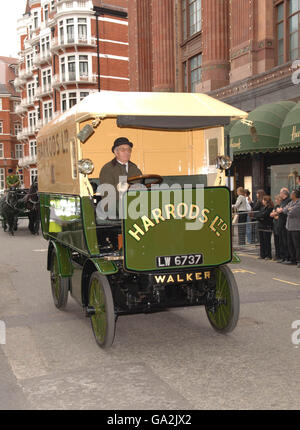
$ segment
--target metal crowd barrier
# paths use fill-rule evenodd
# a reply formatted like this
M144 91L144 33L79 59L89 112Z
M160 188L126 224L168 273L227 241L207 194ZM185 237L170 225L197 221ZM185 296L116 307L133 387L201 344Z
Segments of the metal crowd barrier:
M245 251L250 253L259 254L259 242L258 223L253 216L255 212L251 211L245 212L233 213L232 230L232 237L233 249L236 251Z

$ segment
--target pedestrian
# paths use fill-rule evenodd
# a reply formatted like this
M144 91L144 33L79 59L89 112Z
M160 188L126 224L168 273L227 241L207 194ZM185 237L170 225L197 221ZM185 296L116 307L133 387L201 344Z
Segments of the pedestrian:
M287 230L288 245L290 257L290 261L285 261L284 264L297 264L297 267L300 268L300 189L297 188L292 191L291 196L291 202L282 210L287 216L286 228Z
M252 243L256 243L259 242L259 236L257 224L257 220L255 218L255 213L256 213L260 212L263 208L264 207L262 201L264 195L266 195L265 191L263 189L259 189L256 193L256 199L253 203L252 207L253 207L252 219L255 223L252 227Z
M282 188L280 191L280 197L283 198L279 208L276 209L276 211L279 215L278 223L279 243L280 248L281 252L281 262L280 260L277 262L283 263L290 260L289 252L288 247L287 230L286 228L287 214L283 212L285 207L289 204L291 200L290 197L289 192L287 188Z
M247 241L249 244L253 243L253 235L252 228L253 226L251 224L253 217L252 212L253 204L252 200L250 196L250 191L247 189L245 189L245 193L247 209L246 231Z
M272 259L271 244L272 229L273 225L273 220L270 216L273 210L274 206L270 196L264 195L262 201L263 208L259 212L254 215L258 222L258 228L260 243L260 259L270 260Z
M246 237L246 232L247 210L247 205L244 188L243 187L239 187L238 189L237 187L237 197L238 195L236 202L233 206L233 208L238 214L238 241L239 245L245 245Z
M280 248L279 226L279 214L275 211L280 207L282 200L282 199L280 195L276 195L275 198L275 205L273 210L270 215L273 220L274 243L275 249L275 256L274 260L277 261L282 261L282 252Z

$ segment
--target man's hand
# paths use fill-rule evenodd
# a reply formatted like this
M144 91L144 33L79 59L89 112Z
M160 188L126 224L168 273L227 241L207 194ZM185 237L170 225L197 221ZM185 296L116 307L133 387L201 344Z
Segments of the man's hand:
M117 189L119 193L123 193L127 191L129 187L129 184L126 182L127 183L123 182L119 182L117 185Z

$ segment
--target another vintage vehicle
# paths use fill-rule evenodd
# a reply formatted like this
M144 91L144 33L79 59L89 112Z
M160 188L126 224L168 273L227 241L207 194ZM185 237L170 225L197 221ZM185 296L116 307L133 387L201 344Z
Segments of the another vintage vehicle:
M239 314L239 294L233 274L227 264L233 260L231 241L231 204L230 191L225 185L225 170L231 165L224 153L223 126L234 117L246 117L246 113L202 94L166 93L126 93L101 91L92 94L42 128L37 139L39 188L41 207L41 221L44 237L49 241L47 267L49 271L54 302L57 308L65 309L69 292L90 318L95 338L100 347L107 348L113 343L117 317L126 314L155 311L171 307L203 305L212 327L220 333L227 333L235 329ZM130 187L120 195L118 216L99 217L95 206L103 201L93 194L92 181L98 183L99 171L106 162L113 158L111 150L114 139L125 135L134 145L132 159L145 175L128 179Z

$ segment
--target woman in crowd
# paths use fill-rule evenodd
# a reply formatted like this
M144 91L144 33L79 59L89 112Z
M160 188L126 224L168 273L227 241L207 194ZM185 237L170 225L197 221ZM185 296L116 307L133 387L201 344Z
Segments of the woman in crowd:
M245 245L246 228L247 214L247 203L244 190L243 187L239 187L238 189L237 187L237 197L238 195L236 202L233 206L233 208L238 214L238 231L239 245Z
M270 216L273 210L274 206L270 196L264 195L262 199L262 209L258 212L253 215L258 222L258 228L260 244L260 256L259 258L267 260L272 260L271 245L271 240L272 232L273 220Z
M247 220L246 231L247 241L249 244L254 243L253 237L254 237L251 222L253 217L252 212L253 204L252 200L250 196L250 191L247 189L245 189L245 193L247 209Z
M266 195L265 191L261 189L259 189L256 193L256 199L253 203L252 205L253 209L253 216L252 221L257 221L255 218L255 213L256 213L260 212L263 208L264 207L262 201L264 195ZM259 236L258 231L257 224L255 224L252 229L252 242L255 243L259 242Z
M280 242L279 221L279 215L276 210L281 207L280 206L282 201L282 197L280 195L276 195L278 196L275 196L275 205L274 209L271 213L270 215L273 220L274 243L275 247L275 256L274 260L277 261L282 261L283 259L283 255L280 246Z

